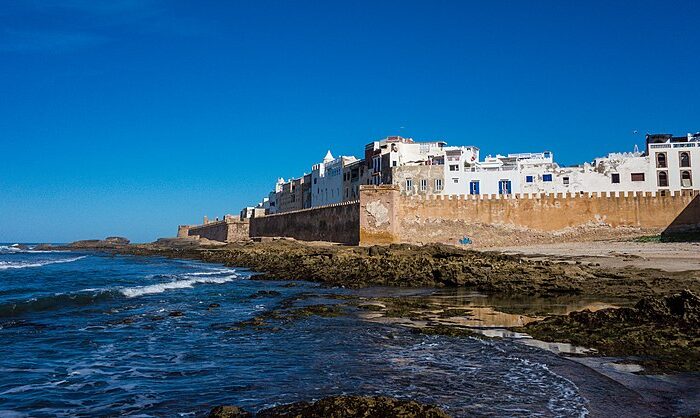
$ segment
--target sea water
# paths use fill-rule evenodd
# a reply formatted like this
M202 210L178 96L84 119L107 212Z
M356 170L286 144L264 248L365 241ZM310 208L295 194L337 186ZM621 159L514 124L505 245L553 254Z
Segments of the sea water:
M547 366L554 354L509 341L420 335L400 326L373 322L352 314L335 317L307 317L261 329L235 327L236 322L250 319L278 306L281 301L305 294L302 303L311 304L329 294L351 294L350 290L325 288L302 281L291 287L287 282L250 280L251 273L243 269L183 260L74 252L32 251L4 244L0 249L0 416L204 416L213 405L234 404L253 411L278 404L342 394L385 395L437 404L456 416L586 416L587 404L576 385ZM259 290L277 291L264 297L253 297Z

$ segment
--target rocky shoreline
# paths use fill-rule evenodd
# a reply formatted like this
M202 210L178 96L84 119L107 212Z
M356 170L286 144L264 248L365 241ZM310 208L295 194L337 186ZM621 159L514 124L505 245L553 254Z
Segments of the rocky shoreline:
M700 294L700 271L684 272L670 272L651 269L617 268L600 267L594 263L556 262L545 260L530 260L520 256L470 250L444 245L429 245L421 246L402 244L366 247L349 247L325 244L310 244L283 239L259 243L247 242L215 246L203 246L189 240L165 240L150 244L97 243L83 241L63 247L50 247L56 249L107 251L122 254L192 259L251 269L259 273L255 279L274 279L315 281L331 286L358 288L374 286L425 287L465 287L483 292L524 295L558 295L562 294L635 298L666 295L687 289Z
M605 309L593 312L586 310L561 316L553 316L527 325L518 329L540 340L562 342L593 348L597 351L597 355L616 357L630 357L638 364L644 367L644 373L661 373L695 371L700 371L700 297L687 290L680 293L660 298L648 297L642 299L632 307L624 307L616 309Z
M595 312L585 311L550 317L512 330L524 332L544 341L565 342L596 349L598 355L638 358L648 372L658 373L700 370L700 337L697 330L700 287L700 271L674 272L646 269L601 267L595 263L567 262L529 259L516 255L476 251L442 245L398 245L363 247L349 247L281 239L264 242L249 242L212 246L189 240L161 240L155 243L134 245L112 238L108 241L81 241L60 249L99 251L121 254L192 259L251 269L259 273L252 278L266 280L302 280L319 282L328 286L355 288L374 286L413 287L460 287L493 294L551 297L565 295L617 297L640 301L632 308L606 309ZM420 319L418 302L402 298L388 300L368 301L347 301L343 304L361 310L382 311L382 315ZM233 327L266 327L271 321L296 319L310 315L330 316L345 314L341 306L320 306L294 311L274 310ZM456 336L475 335L470 330L429 319L419 332L444 334ZM460 315L448 310L440 314L446 317Z
M278 406L258 411L255 415L241 408L234 406L220 406L212 409L207 418L249 418L255 416L261 418L324 418L385 417L420 418L450 418L447 413L437 406L421 404L411 400L401 400L380 396L334 396L311 402L297 402L290 404Z

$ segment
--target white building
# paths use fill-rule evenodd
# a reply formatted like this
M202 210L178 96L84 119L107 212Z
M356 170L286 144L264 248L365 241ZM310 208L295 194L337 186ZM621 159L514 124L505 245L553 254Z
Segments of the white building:
M523 188L523 184L525 180L523 173L525 169L533 167L545 167L553 163L553 158L551 152L535 153L510 154L506 156L498 155L494 157L488 156L483 161L479 161L479 149L475 147L446 147L446 157L447 161L444 168L445 182L444 194L507 194L520 193Z
M700 190L700 133L689 134L683 137L674 137L668 134L647 135L647 149L650 161L649 176L654 189L661 191L690 190Z
M508 195L524 193L568 193L653 192L663 194L685 190L700 190L700 133L677 137L667 134L646 135L646 152L613 153L575 167L562 167L555 162L551 151L488 156L480 161L480 149L474 146L449 146L443 141L417 142L410 138L392 136L366 144L364 160L344 156L335 159L329 150L322 162L313 166L312 174L287 181L280 179L264 206L271 213L321 206L357 199L360 184L396 184L403 193L414 195Z
M342 156L334 159L329 149L322 163L316 164L312 167L311 178L311 207L327 205L342 202L344 199L343 194L344 188L343 167L357 161L356 157L348 156Z

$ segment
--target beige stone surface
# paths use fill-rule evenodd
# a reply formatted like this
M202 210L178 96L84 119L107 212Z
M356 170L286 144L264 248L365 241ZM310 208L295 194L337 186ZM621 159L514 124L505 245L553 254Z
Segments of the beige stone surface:
M512 254L521 254L531 259L545 259L563 261L589 263L597 263L604 267L629 267L657 269L667 271L681 271L700 270L700 243L662 243L597 241L591 242L565 243L498 247L490 249Z

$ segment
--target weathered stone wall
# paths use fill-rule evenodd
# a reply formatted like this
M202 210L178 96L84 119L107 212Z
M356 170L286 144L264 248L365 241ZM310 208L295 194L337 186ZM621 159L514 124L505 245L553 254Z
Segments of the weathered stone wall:
M178 228L177 237L180 238L185 238L189 236L189 232L190 226L188 225L179 225Z
M399 205L399 187L394 185L368 186L360 185L359 220L359 235L361 244L382 244L400 242L400 235L398 229L400 227L396 212Z
M249 222L246 220L241 220L234 218L227 218L226 220L210 222L206 224L194 226L189 226L187 230L188 236L204 238L216 241L225 242L232 242L249 239ZM181 234L180 227L178 231L178 236Z
M355 245L359 244L359 204L356 200L332 205L258 217L250 219L250 237L289 237L306 241L324 241Z
M670 196L657 196L647 193L557 195L477 196L408 196L401 194L396 186L362 186L360 204L360 240L363 245L396 242L424 243L435 242L457 244L466 237L476 246L510 245L571 240L587 240L659 233L672 226L676 230L700 228L700 205L697 191L680 193Z

